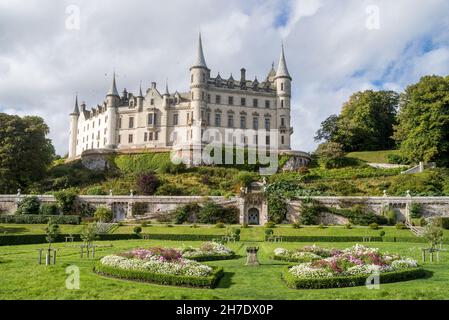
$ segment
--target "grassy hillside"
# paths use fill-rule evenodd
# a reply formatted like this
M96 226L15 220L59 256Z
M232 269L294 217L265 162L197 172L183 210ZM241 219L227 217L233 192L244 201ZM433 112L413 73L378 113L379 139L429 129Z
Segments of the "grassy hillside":
M352 152L347 154L347 157L352 158L358 159L370 163L389 163L388 160L388 155L392 154L396 155L400 155L398 150L386 150L384 151L370 151L356 152Z

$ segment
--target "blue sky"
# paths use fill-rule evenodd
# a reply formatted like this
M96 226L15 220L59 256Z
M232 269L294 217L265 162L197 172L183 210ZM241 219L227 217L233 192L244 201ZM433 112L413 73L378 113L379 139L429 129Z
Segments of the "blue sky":
M141 79L145 88L154 80L162 87L168 77L171 90L188 91L188 69L193 61L198 30L202 30L206 59L213 76L219 72L225 79L232 73L237 76L241 67L245 67L249 78L264 79L274 60L277 65L281 42L285 44L288 67L293 79L293 106L294 148L311 152L316 146L313 137L321 122L330 114L338 113L343 103L356 91L370 89L401 90L428 74L449 75L449 0L287 0L194 0L138 0L54 1L0 0L0 43L9 45L0 45L0 112L40 115L45 118L58 153L63 154L68 150L69 114L73 109L75 91L89 108L102 102L110 83L110 75L113 69L117 69L119 90L137 91ZM67 8L75 4L80 11L80 28L75 30L66 28ZM378 13L378 28L367 28L367 22L372 22L373 7Z

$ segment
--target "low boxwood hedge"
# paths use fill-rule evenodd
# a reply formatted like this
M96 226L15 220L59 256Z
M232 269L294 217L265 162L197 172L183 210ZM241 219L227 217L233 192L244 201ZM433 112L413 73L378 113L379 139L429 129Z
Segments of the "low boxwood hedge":
M285 242L363 242L364 238L363 236L282 236L282 241ZM383 242L382 237L370 237L371 242Z
M189 257L186 259L193 260L199 262L211 261L228 260L234 259L238 256L237 255L233 253L234 254L224 255L214 255L195 257Z
M47 224L50 217L54 222L58 224L62 224L79 225L81 220L80 216L72 215L0 215L0 223L25 224Z
M318 279L314 278L304 279L300 279L292 275L289 271L290 266L284 269L282 276L288 287L295 289L315 289L338 288L349 287L362 286L366 285L367 275L341 277L325 278ZM385 273L380 273L380 284L392 283L397 282L412 280L425 277L426 275L426 270L419 268L412 268L414 269L409 269Z
M214 288L218 283L224 273L222 267L212 267L213 271L211 275L207 277L198 277L174 275L158 274L146 271L130 270L121 269L103 265L101 263L97 263L94 268L94 272L101 275L121 279L129 280L133 281L154 283L163 285L180 286L203 288Z

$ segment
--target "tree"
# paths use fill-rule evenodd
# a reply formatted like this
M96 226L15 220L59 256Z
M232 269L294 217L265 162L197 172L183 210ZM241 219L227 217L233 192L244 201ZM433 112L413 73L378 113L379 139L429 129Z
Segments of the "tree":
M400 145L401 156L409 161L417 163L421 161L435 161L444 166L449 165L449 77L431 76L422 77L418 83L407 87L400 100L400 111L398 117L398 123L396 127L394 137Z
M92 244L92 242L98 238L97 225L96 223L91 223L85 226L84 226L80 234L80 236L83 242L84 242L88 245Z
M433 218L425 227L424 232L424 236L428 241L432 249L435 249L443 240L443 230Z
M344 156L343 147L341 144L334 142L327 142L319 145L317 149L314 154L318 157L318 162L322 167L327 169L339 167L342 163Z
M392 139L393 131L393 127L396 123L396 115L399 102L399 96L396 92L390 91L369 91L358 92L352 95L346 103L344 103L340 116L333 115L326 119L321 125L321 127L317 132L315 139L319 141L333 142L340 143L346 152L355 151L367 151L391 149L395 146L394 140Z
M49 129L42 118L33 116L22 117L0 113L0 191L6 193L15 193L18 188L25 190L34 182L37 182L44 178L48 167L52 162L54 155L54 148L51 141L45 137L49 133Z
M51 244L56 241L60 233L60 230L59 225L53 222L53 219L49 218L47 226L45 230L46 234L46 240L49 244L48 250L49 249L50 251L51 247Z
M324 141L328 142L335 138L336 133L338 128L338 121L339 117L336 115L330 115L326 120L322 122L320 128L317 132L315 138L314 138L316 142Z

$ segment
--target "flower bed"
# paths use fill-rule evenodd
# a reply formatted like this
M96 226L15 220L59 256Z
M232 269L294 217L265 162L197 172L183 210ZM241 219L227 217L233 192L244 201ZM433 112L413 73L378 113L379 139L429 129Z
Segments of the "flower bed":
M95 272L104 275L124 279L170 285L213 288L223 274L222 268L215 268L201 264L197 262L183 258L181 252L174 249L154 248L148 249L135 249L121 254L104 256L95 267Z
M215 242L205 242L198 248L189 247L185 247L181 249L182 257L188 259L199 261L224 260L228 259L232 259L236 256L234 252L225 246L219 243Z
M275 255L276 259L291 261L302 262L300 264L289 267L285 270L283 275L284 279L290 287L297 288L313 289L355 286L364 285L368 277L374 274L378 274L380 278L380 283L403 281L418 278L425 275L425 271L419 268L417 261L407 258L403 258L397 254L382 254L378 249L365 247L357 244L356 246L342 250L332 249L326 249L314 246L296 250L275 249Z

